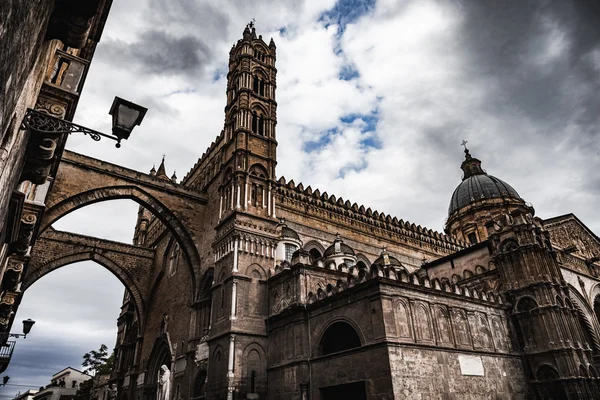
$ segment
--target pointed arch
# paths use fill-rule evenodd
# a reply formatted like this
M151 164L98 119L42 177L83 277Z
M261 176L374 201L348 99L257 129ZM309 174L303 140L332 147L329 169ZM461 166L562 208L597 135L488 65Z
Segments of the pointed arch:
M104 267L117 277L129 292L133 300L136 307L137 317L140 322L139 326L143 326L145 309L146 305L142 294L142 290L136 282L134 278L127 270L111 259L101 254L94 251L87 251L79 253L72 254L55 259L42 266L31 273L26 274L22 283L22 291L25 291L38 280L49 273L59 268L75 263L85 261L93 261Z
M325 355L360 347L365 343L355 325L346 319L337 319L332 321L324 328L319 336L318 346L318 355Z
M93 189L71 196L58 202L45 211L40 228L40 234L57 221L66 215L85 206L105 201L120 199L129 199L136 202L148 210L160 220L177 240L183 250L185 256L188 260L192 294L196 286L196 279L193 267L201 267L200 257L191 234L187 228L171 210L160 201L144 190L135 186L113 186Z
M155 342L148 360L148 365L145 377L145 390L148 389L151 394L150 398L155 399L158 385L157 382L160 369L162 365L166 365L170 372L173 373L172 358L173 351L168 333L160 336Z
M583 328L588 334L591 341L590 345L596 354L600 353L600 323L594 319L595 315L594 311L581 294L570 284L568 284L569 288L569 296L575 309L577 312L578 318Z

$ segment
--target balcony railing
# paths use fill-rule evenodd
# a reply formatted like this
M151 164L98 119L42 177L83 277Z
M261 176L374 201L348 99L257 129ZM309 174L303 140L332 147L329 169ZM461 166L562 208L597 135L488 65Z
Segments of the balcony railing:
M57 86L67 91L77 94L79 94L83 82L89 65L89 61L83 59L58 49L57 48L54 60L54 64L47 77L47 82Z
M11 359L15 344L15 340L9 340L4 344L0 345L0 373L4 372L6 369Z

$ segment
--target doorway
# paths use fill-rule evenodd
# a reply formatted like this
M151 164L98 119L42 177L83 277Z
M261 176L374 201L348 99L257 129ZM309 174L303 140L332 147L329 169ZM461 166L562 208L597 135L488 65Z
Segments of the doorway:
M327 387L320 389L321 396L321 400L338 400L342 399L347 400L367 400L366 389L364 381Z

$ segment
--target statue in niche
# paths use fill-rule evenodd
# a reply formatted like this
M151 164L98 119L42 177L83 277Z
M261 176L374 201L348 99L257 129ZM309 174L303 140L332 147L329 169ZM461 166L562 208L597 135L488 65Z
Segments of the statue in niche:
M161 334L165 334L167 333L168 321L168 315L165 313L163 316L163 318L161 324L160 332Z
M160 368L158 375L158 393L157 400L169 400L170 392L170 372L167 366L163 364Z
M117 390L114 384L110 384L108 387L107 394L107 396L109 400L113 400L116 399L117 394Z

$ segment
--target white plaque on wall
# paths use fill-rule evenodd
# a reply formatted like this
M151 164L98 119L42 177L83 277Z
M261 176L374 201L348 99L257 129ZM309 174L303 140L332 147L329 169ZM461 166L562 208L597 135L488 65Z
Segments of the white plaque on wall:
M203 342L197 346L195 354L195 361L197 362L208 359L209 355L209 347L207 343Z
M463 354L459 354L458 357L462 375L479 376L484 376L484 370L482 361L480 356L468 355Z

